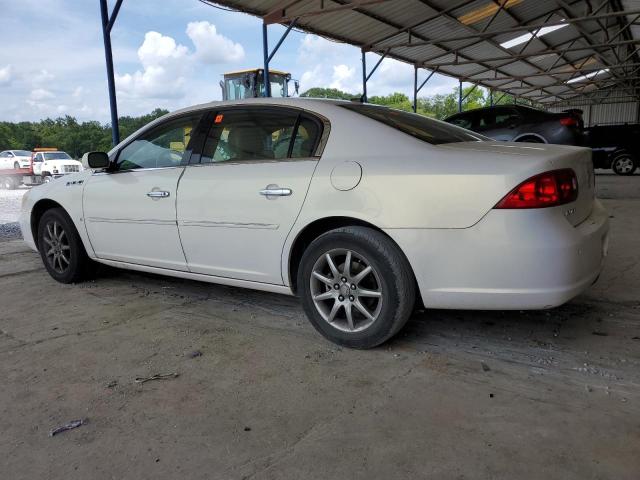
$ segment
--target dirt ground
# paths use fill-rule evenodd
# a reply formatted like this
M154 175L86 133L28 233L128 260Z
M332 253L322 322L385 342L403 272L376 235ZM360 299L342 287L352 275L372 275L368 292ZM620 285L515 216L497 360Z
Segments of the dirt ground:
M612 235L608 263L598 283L571 303L551 311L511 312L426 311L416 315L397 339L373 351L355 351L338 348L322 339L306 321L295 298L114 270L110 270L91 283L63 286L49 278L36 255L16 240L0 242L0 477L4 479L249 479L617 479L640 479L640 177L597 176L599 190L611 215ZM75 419L88 419L80 428L50 437L50 429ZM178 377L135 384L135 378L177 372Z

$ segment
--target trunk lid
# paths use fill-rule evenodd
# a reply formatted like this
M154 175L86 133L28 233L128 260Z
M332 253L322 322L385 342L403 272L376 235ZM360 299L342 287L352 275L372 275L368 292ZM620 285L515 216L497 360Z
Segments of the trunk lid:
M548 171L569 168L575 172L578 183L578 196L575 202L551 208L562 209L567 221L576 226L587 218L591 213L595 197L595 178L591 156L591 150L586 148L544 144L531 144L507 142L467 142L443 145L439 147L447 150L474 153L478 162L485 160L491 163L492 171L498 166L503 172L509 184L501 197L496 200L495 204L505 195L524 181L533 176Z

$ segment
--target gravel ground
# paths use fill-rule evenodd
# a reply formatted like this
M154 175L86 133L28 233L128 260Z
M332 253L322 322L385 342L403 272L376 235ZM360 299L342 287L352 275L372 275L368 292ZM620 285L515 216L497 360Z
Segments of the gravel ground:
M4 240L9 239L17 239L21 238L21 233L19 225L17 222L20 213L22 196L28 191L27 187L15 190L0 190L0 239Z
M17 222L12 222L10 223L0 224L0 239L4 240L7 239L19 239L22 237L20 227Z
M17 222L20 214L22 196L28 191L28 188L22 188L15 190L0 190L0 225L3 224L13 222Z

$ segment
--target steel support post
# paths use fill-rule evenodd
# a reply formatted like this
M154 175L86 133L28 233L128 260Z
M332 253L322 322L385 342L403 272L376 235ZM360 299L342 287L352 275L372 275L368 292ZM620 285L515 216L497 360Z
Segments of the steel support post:
M366 69L366 55L364 50L362 50L362 76L363 86L362 84L363 90L362 96L361 98L363 103L367 103L367 81L368 79Z
M111 18L109 18L107 0L100 0L100 7L102 22L103 39L107 72L108 90L109 95L112 135L112 142L114 146L118 144L120 140L118 120L117 104L114 73L113 59L110 32L115 21L123 0L118 0L114 8Z
M417 106L418 84L418 68L415 64L414 67L414 78L413 99L413 112L417 114Z
M269 76L269 61L268 40L268 36L267 25L263 23L263 51L264 69L263 73L264 91L264 97L271 97L271 92Z

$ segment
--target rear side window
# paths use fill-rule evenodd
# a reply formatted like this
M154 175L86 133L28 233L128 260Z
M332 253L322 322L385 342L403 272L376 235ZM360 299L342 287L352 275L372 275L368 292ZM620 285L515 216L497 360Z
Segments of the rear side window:
M504 109L502 110L497 110L495 114L495 118L494 123L497 126L506 126L518 124L520 120L520 114L514 109Z
M392 109L384 107L360 104L349 104L340 106L382 123L388 126L426 142L434 145L450 143L487 140L486 138L450 124L436 120L420 115Z
M290 158L303 158L312 156L318 143L321 133L321 128L318 122L294 110L270 108L272 109L235 109L216 112L213 116L213 122L206 136L200 160L201 163L217 163L231 161L278 160Z
M452 118L447 120L447 122L453 125L463 128L467 129L471 129L472 125L473 125L472 121L472 117L467 115L468 116L461 116Z

